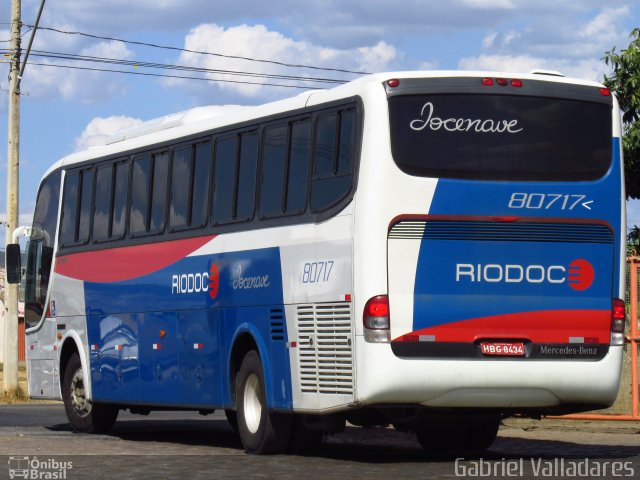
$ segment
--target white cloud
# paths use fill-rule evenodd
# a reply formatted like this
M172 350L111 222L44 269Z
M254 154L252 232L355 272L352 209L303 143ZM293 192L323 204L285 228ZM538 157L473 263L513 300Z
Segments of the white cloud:
M601 36L604 35L610 35L616 32L612 32L612 27L619 22L619 20L628 16L629 14L629 6L622 6L624 7L612 8L606 8L587 24L585 28L581 33L581 37L589 37L595 35Z
M480 70L497 71L526 73L536 68L543 68L550 69L545 64L545 60L525 55L481 55L477 57L467 57L460 59L458 66L464 70Z
M499 33L494 31L485 36L482 41L482 47L486 49L492 47Z
M338 49L319 46L306 41L297 41L275 31L269 30L265 25L241 25L227 28L214 24L202 24L192 29L185 39L184 48L189 50L222 53L227 56L238 57L246 57L290 64L302 64L326 67L372 71L389 69L398 56L394 47L382 41L374 45L351 49ZM228 72L251 72L255 74L284 75L298 75L306 77L325 77L350 79L354 77L308 69L293 69L270 63L254 62L225 57L202 55L184 52L175 63L182 65L218 70ZM299 82L282 79L267 79L255 76L251 77L234 75L230 73L207 73L208 78L226 80L230 82L253 82L257 84L227 83L217 83L216 86L221 90L250 98L266 95L263 83L299 84ZM172 79L164 82L168 85L181 85L191 89L196 94L202 94L202 89L196 90L192 83L187 84L183 81ZM326 84L306 84L310 88L326 88ZM277 95L272 88L271 94ZM210 96L211 89L207 88Z
M361 57L360 59L356 59L358 64L358 68L365 71L375 72L376 71L386 69L398 56L396 49L382 40L372 47L362 47L357 49Z
M81 55L129 60L134 58L134 53L126 47L124 43L117 41L104 41L82 49Z
M464 6L480 9L513 9L517 7L512 0L463 0L462 2Z
M418 65L418 70L428 71L429 70L435 70L439 69L439 66L437 62L423 62Z
M72 60L58 60L33 56L29 58L21 88L33 97L50 99L59 96L66 100L85 103L92 103L101 102L114 96L125 92L127 87L124 78L116 74L56 67L56 65L87 68L96 68L107 69L113 67L102 63L80 62ZM46 38L41 40L34 48L57 52L68 52L86 56L114 59L131 60L134 56L134 52L127 48L122 42L112 41L104 41L83 46L80 42L70 42L65 38L65 42L56 45L48 44Z
M143 122L139 119L123 116L113 116L105 118L97 117L91 120L82 133L75 141L75 151L79 151L84 150L92 146L104 145L105 141L121 130L137 126Z
M465 70L472 70L495 71L517 73L528 73L535 69L552 70L561 72L565 76L597 81L601 81L606 67L603 62L596 59L586 59L580 60L545 58L526 55L482 55L475 57L466 57L459 60L458 68Z
M629 5L591 9L581 12L564 11L561 15L553 16L554 10L529 17L527 23L517 29L509 28L502 32L494 30L484 36L481 44L483 53L475 56L465 56L458 61L459 68L467 69L496 70L512 72L527 72L535 68L560 71L569 76L601 81L606 70L606 66L602 60L604 53L615 45L625 45L627 41L624 25L630 13Z

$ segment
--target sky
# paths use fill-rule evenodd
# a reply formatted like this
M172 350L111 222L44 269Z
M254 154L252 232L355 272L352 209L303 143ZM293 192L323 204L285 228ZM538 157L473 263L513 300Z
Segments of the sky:
M361 1L339 0L215 0L128 0L58 0L46 3L22 83L20 157L20 220L29 225L40 179L49 166L64 155L101 143L119 130L153 118L203 105L254 105L295 95L306 89L331 88L331 83L281 77L350 80L365 72L426 69L467 70L471 69L528 72L535 68L561 71L568 76L600 81L608 71L602 56L615 46L618 51L628 46L630 30L640 25L640 3L628 0L448 0ZM0 64L0 222L6 218L7 115L8 63L5 55ZM9 49L10 0L4 0L0 6L0 50ZM22 0L22 22L33 26L40 0ZM640 226L640 200L628 202L628 224ZM29 26L23 28L23 48L31 34ZM93 71L86 68L120 70L129 74ZM4 242L4 229L0 227L0 248ZM170 66L174 68L150 68L150 64ZM286 65L304 65L318 68L296 68Z

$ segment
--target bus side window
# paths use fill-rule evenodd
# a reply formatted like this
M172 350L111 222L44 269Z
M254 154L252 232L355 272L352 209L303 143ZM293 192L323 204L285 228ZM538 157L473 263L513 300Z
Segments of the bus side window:
M130 231L132 236L139 234L144 234L148 230L150 179L151 178L150 171L151 157L147 155L135 159L132 164L132 186L131 191L132 199L130 209Z
M212 198L212 215L214 224L222 224L231 222L233 220L234 192L236 173L236 150L237 136L235 135L217 140L215 144L214 171L214 188Z
M206 223L207 213L207 208L209 201L209 182L211 175L211 146L209 142L178 147L173 153L169 218L169 225L172 230L180 230L203 227Z
M308 185L310 152L311 136L311 122L308 118L302 121L292 123L291 128L291 137L289 155L289 162L285 211L288 214L300 214L304 212L306 208Z
M27 246L27 256L24 292L25 306L25 323L27 329L38 324L42 317L50 277L53 254L53 247L56 241L56 230L58 218L58 212L60 189L60 171L57 171L44 180L39 190L34 214L32 236Z
M263 134L262 155L262 176L260 200L260 214L262 218L280 217L283 213L284 187L286 171L287 141L288 125L280 125L282 126L269 127L265 129Z
M78 172L74 172L65 174L62 214L60 230L60 241L62 246L68 246L76 243L77 214L78 210L79 184L80 176Z
M334 173L336 141L337 133L336 129L337 119L337 113L334 112L330 114L323 114L317 118L316 127L316 133L314 151L314 167L313 171L314 177L321 178L331 177Z
M169 166L169 157L167 153L163 153L154 155L152 188L151 199L151 211L149 229L149 233L160 233L164 230L166 213L167 199L168 170Z
M318 212L334 206L348 194L352 185L352 174L355 139L355 112L352 108L319 116L316 123L316 130L314 146L314 168L312 179L310 205L311 211Z
M355 110L345 110L340 112L340 136L338 148L338 156L336 170L336 175L340 175L345 174L350 175L352 172L352 168L354 153L355 140L354 136L355 132Z
M258 136L256 131L240 134L240 147L238 173L236 211L234 216L236 221L247 221L253 218L255 207L255 201L257 170L258 150Z
M193 172L192 208L190 222L190 226L195 228L204 226L207 222L207 218L209 199L209 187L211 175L211 142L196 144Z
M92 237L94 241L103 241L109 238L110 215L112 196L113 172L113 165L109 164L98 167L96 177L96 187L94 207L93 226L93 232Z
M190 144L189 146L176 149L173 154L171 181L171 196L169 218L169 224L171 228L183 228L189 225L189 219L190 201L192 189L192 156L193 148Z
M129 162L116 163L115 170L115 182L112 219L111 234L111 239L119 239L124 236L126 221L126 207L128 203L128 198Z
M92 169L81 170L81 183L80 196L79 217L77 232L77 244L86 244L89 240L91 211L93 196L93 180L94 174Z

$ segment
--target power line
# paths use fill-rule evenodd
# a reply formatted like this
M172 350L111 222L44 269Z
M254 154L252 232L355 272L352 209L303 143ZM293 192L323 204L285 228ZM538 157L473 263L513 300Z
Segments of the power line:
M65 68L79 70L103 72L124 74L144 76L160 77L204 81L226 83L244 84L264 86L282 87L289 88L303 89L308 90L309 86L279 84L258 82L222 79L213 79L201 77L194 77L175 75L159 74L144 72L137 72L120 70L104 69L66 65L30 62L31 65L60 68Z
M222 54L213 52L199 51L177 47L138 41L129 40L113 37L102 36L83 32L73 31L69 31L48 27L39 27L37 29L50 31L61 34L82 36L90 38L97 39L121 42L127 44L177 51L202 55L206 55L224 58L271 64L292 68L303 68L324 71L329 71L361 75L369 74L369 72L351 70L300 64L291 64L272 60L260 59L249 57ZM23 24L25 26L33 28L33 25Z
M230 75L231 76L314 83L344 84L348 80L320 77L313 77L301 76L230 70L213 69L180 65L155 63L154 62L138 61L92 56L38 50L34 50L31 56L59 60L66 60L128 66L136 68L152 68L210 74ZM112 69L83 67L75 65L30 62L34 65L58 68L66 68L79 70L147 76L228 83L307 89L312 87L308 86L263 82L256 82L245 80L235 80L220 78L210 78L179 75L156 74L145 72L137 72L126 70L118 70ZM0 50L1 53L7 52Z
M33 50L32 55L37 57L61 60L68 60L89 62L107 64L130 66L134 68L151 68L172 70L222 74L236 76L298 81L321 83L342 84L348 82L346 80L322 77L314 77L294 75L274 74L234 70L213 69L211 68L159 63L151 62L109 58L105 57L92 56L37 50Z

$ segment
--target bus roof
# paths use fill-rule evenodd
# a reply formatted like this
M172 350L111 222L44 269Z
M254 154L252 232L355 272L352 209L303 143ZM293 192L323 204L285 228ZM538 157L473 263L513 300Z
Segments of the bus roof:
M80 152L73 153L59 160L48 169L44 176L59 168L97 158L112 156L128 151L160 144L168 140L185 137L216 128L305 107L313 96L323 97L315 99L320 102L336 100L361 94L365 88L375 84L379 85L390 79L464 77L500 77L599 87L604 86L597 82L561 76L559 72L543 70L535 70L530 73L512 73L506 72L444 70L440 71L408 71L384 72L366 75L342 85L326 90L314 90L306 91L294 97L257 106L246 106L234 105L197 107L192 109L146 121L139 125L119 132L107 140L104 145L96 146Z

